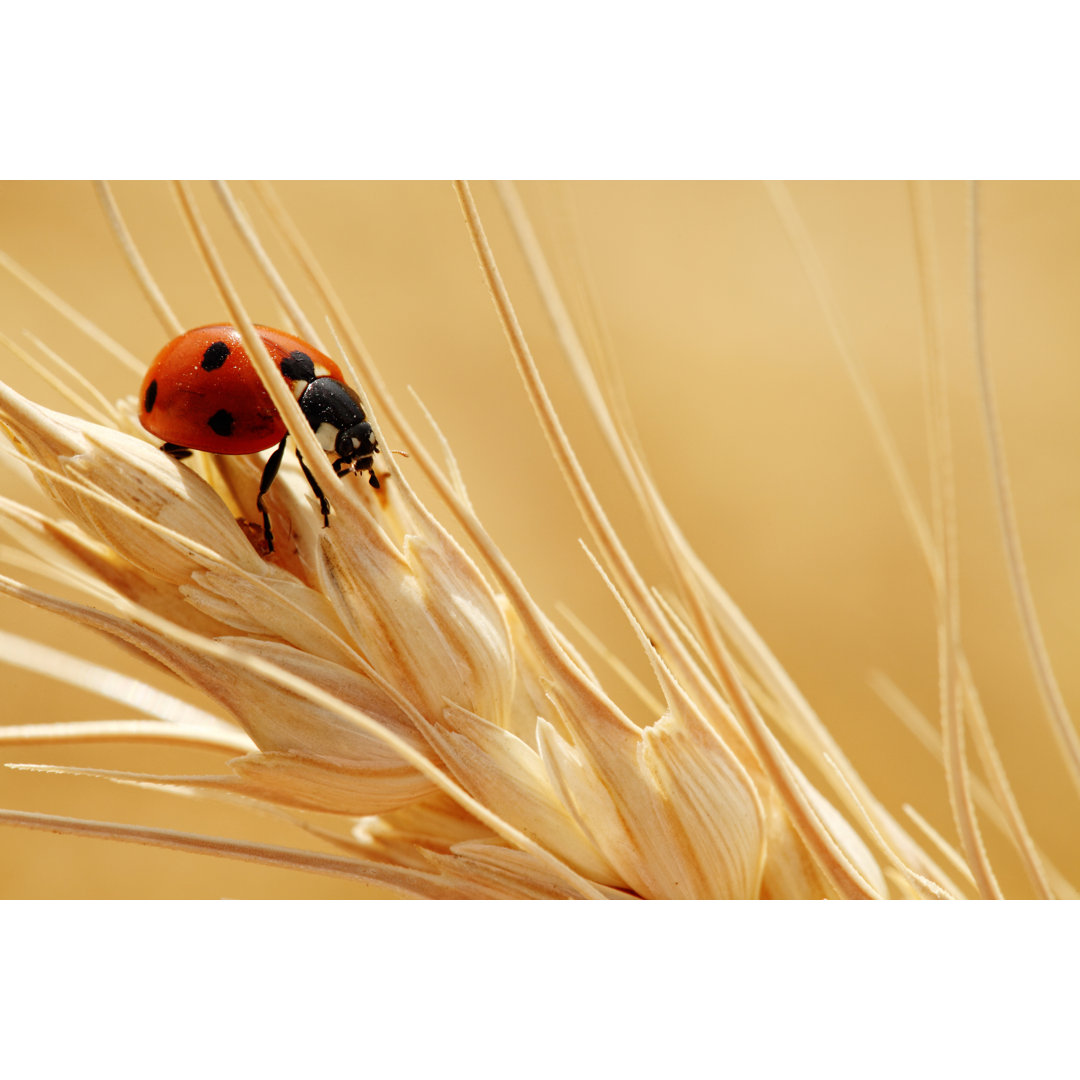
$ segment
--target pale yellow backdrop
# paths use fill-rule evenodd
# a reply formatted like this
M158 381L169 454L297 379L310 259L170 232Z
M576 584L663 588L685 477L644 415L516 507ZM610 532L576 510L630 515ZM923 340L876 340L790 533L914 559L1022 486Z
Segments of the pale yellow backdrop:
M894 811L908 801L952 839L942 770L884 708L867 683L871 670L885 671L922 709L934 714L937 685L933 596L865 420L788 236L760 183L606 183L525 184L520 188L572 305L624 388L648 460L689 537L780 658L871 785ZM631 636L577 544L583 530L530 413L481 278L449 183L330 183L279 184L279 191L344 298L393 390L416 389L453 443L477 510L546 608L564 601L640 671ZM1077 603L1080 581L1080 185L994 183L982 189L987 330L1021 532L1048 646L1068 703L1080 709ZM964 640L1013 784L1037 840L1076 883L1080 878L1077 806L1034 690L1006 580L973 381L965 187L944 183L933 188L957 443ZM897 183L810 183L790 186L832 283L855 355L865 364L924 500L928 487L921 391L918 291L907 188ZM145 848L0 829L0 897L370 896L342 882ZM119 254L88 183L0 183L0 247L147 362L166 339ZM474 192L530 342L584 464L645 573L664 586L665 572L570 379L491 186L477 183ZM0 771L0 806L302 844L286 826L238 810L79 779ZM185 325L224 317L163 183L122 183L115 192L149 263ZM14 338L29 330L84 370L110 398L135 392L132 377L10 277L0 272L0 328ZM1 665L0 717L5 722L121 716L115 706ZM0 627L178 688L116 648L45 614L0 599ZM190 773L217 767L210 754L113 747L11 751L4 758ZM223 223L208 186L198 191L256 319L278 322L273 300ZM59 394L2 350L0 378L49 406L64 407ZM1008 893L1028 895L1016 862L989 827L987 841ZM32 488L4 467L0 493L33 501Z

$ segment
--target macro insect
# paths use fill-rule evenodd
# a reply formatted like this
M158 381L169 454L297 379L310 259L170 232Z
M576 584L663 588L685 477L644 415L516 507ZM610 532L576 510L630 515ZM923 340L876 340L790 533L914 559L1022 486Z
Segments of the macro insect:
M279 444L264 466L257 500L268 550L274 550L270 518L263 501L278 472L288 439L287 429L248 356L240 333L233 325L215 324L192 329L171 341L157 354L143 381L140 398L140 422L145 429L165 442L162 449L180 459L195 450L219 454L245 455ZM321 447L334 458L333 469L339 477L349 472L368 472L371 487L380 487L372 462L379 447L358 396L344 383L340 368L327 356L295 336L264 326L254 327L301 408ZM331 506L297 449L297 459L319 502L326 527Z

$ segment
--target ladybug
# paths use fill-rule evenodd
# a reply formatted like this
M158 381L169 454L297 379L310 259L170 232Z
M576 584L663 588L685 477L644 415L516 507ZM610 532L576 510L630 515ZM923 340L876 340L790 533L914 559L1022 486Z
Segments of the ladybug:
M140 398L140 422L145 429L165 441L162 449L180 459L196 450L220 454L251 454L279 444L264 466L257 500L268 550L274 551L270 519L262 501L279 471L288 436L287 429L248 356L240 332L232 325L214 324L190 330L167 344L157 355L144 378ZM320 445L332 458L335 475L368 471L371 487L380 487L372 462L379 448L358 396L344 383L340 368L328 357L297 337L268 327L254 327L308 421ZM329 524L329 503L298 451L296 456L319 502L325 525Z

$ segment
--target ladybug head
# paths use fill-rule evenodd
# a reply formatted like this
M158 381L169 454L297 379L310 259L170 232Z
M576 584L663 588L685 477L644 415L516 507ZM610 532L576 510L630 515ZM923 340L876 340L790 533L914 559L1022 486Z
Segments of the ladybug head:
M335 441L335 451L340 461L351 465L355 471L365 471L372 467L373 454L379 451L371 425L365 419L339 431Z

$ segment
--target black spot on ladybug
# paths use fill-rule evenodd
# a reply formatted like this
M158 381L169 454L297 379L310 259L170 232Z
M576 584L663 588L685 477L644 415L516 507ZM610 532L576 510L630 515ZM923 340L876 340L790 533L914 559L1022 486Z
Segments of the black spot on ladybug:
M207 371L217 370L224 364L230 354L230 349L224 341L215 341L204 351L201 367Z
M298 350L291 353L280 362L280 370L287 379L311 383L315 378L315 367L310 355Z
M220 409L209 418L207 422L208 426L218 435L224 437L229 437L233 434L234 418L230 412L224 409Z
M153 379L147 388L144 399L144 411L149 414L152 410L157 397L157 381Z

